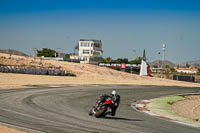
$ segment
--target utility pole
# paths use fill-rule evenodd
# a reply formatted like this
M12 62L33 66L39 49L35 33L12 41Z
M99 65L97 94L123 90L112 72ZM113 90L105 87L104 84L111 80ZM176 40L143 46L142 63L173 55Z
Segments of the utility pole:
M133 54L133 60L136 59L136 50L134 49L132 50Z
M37 49L36 48L32 48L33 57L35 57L33 58L37 57Z
M161 55L160 51L157 52L158 56L157 69L157 74L159 72L160 66L160 53Z
M60 58L60 56L61 48L57 48L58 57Z
M136 50L134 49L132 50L133 54L133 60L136 59ZM133 71L133 65L132 63L131 70L131 74Z

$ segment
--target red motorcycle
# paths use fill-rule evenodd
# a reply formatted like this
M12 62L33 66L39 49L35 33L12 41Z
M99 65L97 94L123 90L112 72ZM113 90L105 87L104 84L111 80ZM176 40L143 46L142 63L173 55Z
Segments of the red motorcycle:
M94 106L93 107L91 111L92 114L91 115L92 115L93 113L96 118L104 117L110 113L108 110L114 108L115 107L115 103L113 102L111 98L107 98L103 103L101 99L98 99ZM88 114L90 115L90 113Z

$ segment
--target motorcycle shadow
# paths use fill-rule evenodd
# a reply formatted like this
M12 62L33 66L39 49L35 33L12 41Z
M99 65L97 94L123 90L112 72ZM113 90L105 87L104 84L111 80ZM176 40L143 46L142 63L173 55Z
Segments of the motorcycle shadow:
M106 119L110 119L115 120L119 120L132 121L143 121L145 120L136 119L132 119L120 117L111 117L107 116L103 118Z

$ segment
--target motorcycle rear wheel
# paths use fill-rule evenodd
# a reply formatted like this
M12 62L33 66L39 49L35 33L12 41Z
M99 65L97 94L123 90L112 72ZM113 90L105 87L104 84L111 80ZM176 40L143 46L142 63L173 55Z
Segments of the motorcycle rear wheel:
M106 112L108 108L108 105L104 104L106 105L102 105L100 109L96 111L95 116L97 118L103 117Z

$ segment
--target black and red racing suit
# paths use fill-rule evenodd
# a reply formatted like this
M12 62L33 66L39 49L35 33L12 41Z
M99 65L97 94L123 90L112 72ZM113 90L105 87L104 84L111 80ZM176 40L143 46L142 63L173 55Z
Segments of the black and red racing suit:
M111 112L107 112L107 114L111 113L112 116L115 116L116 112L117 109L120 103L120 95L109 95L105 94L100 96L101 102L105 103L103 102L107 101L105 100L109 98L114 102L114 107L111 108Z

